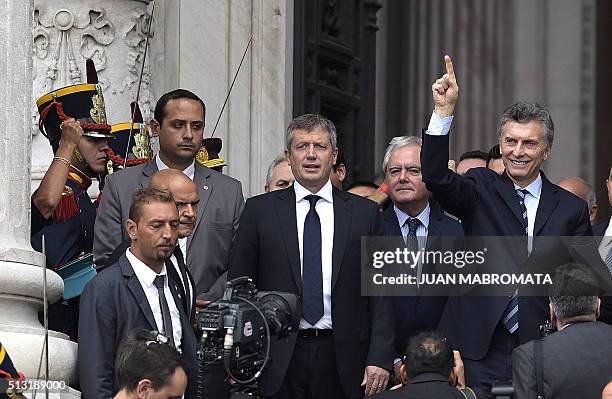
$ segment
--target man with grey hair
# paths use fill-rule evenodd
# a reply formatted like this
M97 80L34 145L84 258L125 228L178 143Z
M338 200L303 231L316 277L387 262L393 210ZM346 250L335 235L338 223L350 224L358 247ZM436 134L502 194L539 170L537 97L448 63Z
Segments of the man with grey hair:
M269 166L267 171L265 188L265 192L271 192L291 186L295 180L288 162L285 156L281 155L273 160Z
M489 258L492 254L506 272L511 273L534 266L533 259L555 259L561 263L572 262L574 255L591 255L581 251L568 250L559 240L539 240L540 245L533 246L531 237L588 236L592 235L587 205L584 201L551 183L541 170L542 163L550 157L554 134L554 126L549 111L538 103L520 102L510 105L501 116L499 124L499 144L505 171L500 175L487 168L472 168L463 177L446 168L449 157L449 134L459 90L452 61L445 55L446 73L432 85L434 108L428 129L423 131L422 168L423 180L443 209L461 220L466 235L508 237L489 242ZM472 296L450 297L440 322L440 329L445 332L455 348L461 352L465 364L466 384L474 388L480 398L489 398L493 381L512 379L511 350L520 344L538 338L540 324L547 316L547 298L520 295L521 290L508 287L496 297Z
M596 194L591 184L579 177L566 177L558 182L557 185L586 201L588 206L590 221L592 225L595 223L598 206L596 200Z
M516 348L512 353L513 379L516 398L535 398L537 393L536 374L536 360L542 360L543 397L559 399L572 398L599 399L604 388L612 376L612 339L612 326L595 320L600 312L600 300L598 296L597 280L584 265L573 263L558 268L551 291L549 308L550 318L558 331L538 341L532 341ZM536 359L535 345L541 345L540 359Z
M420 155L421 149L421 138L413 136L401 136L392 138L385 152L382 164L389 196L393 204L383 212L383 226L386 236L401 236L409 249L415 251L421 249L436 250L442 248L432 248L432 242L439 242L438 238L428 239L430 237L440 237L463 236L463 230L460 223L446 215L436 206L430 206L429 201L430 194L422 180ZM437 329L447 298L443 296L433 296L421 288L417 295L393 296L392 300L396 318L396 337L395 348L398 355L394 361L395 378L399 379L400 354L402 354L408 342L409 338L421 331ZM424 265L420 261L416 270L417 277L423 273L431 273L430 265L425 265L429 268L423 271Z
M382 297L361 297L360 244L362 236L382 235L379 211L374 202L333 187L329 177L337 155L336 130L332 122L320 115L308 114L294 118L287 130L285 154L295 177L294 186L248 199L241 218L228 269L228 280L249 275L260 290L282 291L297 294L302 312L298 331L289 335L285 340L272 340L270 352L273 361L262 375L260 386L264 397L285 398L355 398L372 395L386 388L393 358L393 326L390 299Z

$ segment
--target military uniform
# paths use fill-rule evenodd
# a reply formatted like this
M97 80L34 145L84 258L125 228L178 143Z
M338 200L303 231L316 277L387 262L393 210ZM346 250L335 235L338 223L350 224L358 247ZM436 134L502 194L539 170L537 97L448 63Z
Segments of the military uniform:
M45 235L45 246L47 267L56 270L61 266L75 259L81 255L92 252L94 227L98 201L92 202L87 192L92 182L90 178L76 171L70 170L59 205L52 219L45 219L32 202L32 213L31 224L32 228L31 245L37 251L42 252L42 236Z
M92 183L93 172L87 166L85 171L80 170L65 159L59 157L61 161L68 165L68 174L60 200L51 218L45 218L34 204L36 192L32 195L31 244L35 250L43 252L42 240L44 235L47 268L57 271L63 266L85 254L91 254L93 246L94 223L97 209L97 202L92 201L87 192ZM83 136L98 138L112 138L111 126L106 123L105 106L101 88L98 84L93 63L88 59L87 70L88 82L58 89L41 97L37 101L40 117L39 129L48 138L55 154L58 149L62 133L61 126L62 122L70 118L76 119L83 129ZM49 305L49 328L69 335L72 339L76 341L78 321L78 297ZM83 159L77 148L73 154L79 159Z
M20 390L15 388L25 381L25 376L21 373L17 371L11 359L4 346L0 342L0 399L16 399Z
M223 167L228 165L223 158L219 156L222 148L222 140L219 138L210 138L204 138L202 142L201 148L196 155L196 160L203 165L207 167L217 171L223 174Z

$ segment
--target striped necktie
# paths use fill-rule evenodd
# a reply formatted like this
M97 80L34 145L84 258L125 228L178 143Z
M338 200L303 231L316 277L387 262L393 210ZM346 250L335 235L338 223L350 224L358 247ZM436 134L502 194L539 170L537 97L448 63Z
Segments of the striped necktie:
M502 316L502 322L504 326L511 334L517 331L519 326L519 305L518 290L515 290L511 297L509 302ZM525 196L529 193L528 190L522 189L516 189L522 216L522 224L526 235L528 235L528 225L527 210L525 204Z

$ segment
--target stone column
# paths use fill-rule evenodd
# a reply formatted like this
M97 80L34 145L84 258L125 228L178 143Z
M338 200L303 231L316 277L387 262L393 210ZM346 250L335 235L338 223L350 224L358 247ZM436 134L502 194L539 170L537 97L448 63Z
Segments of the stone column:
M223 148L221 154L229 164L224 173L241 180L245 197L263 193L267 165L284 150L284 131L291 116L291 76L292 40L288 33L291 29L293 18L291 0L231 0L226 1L208 0L186 0L176 3L179 8L180 20L179 45L180 61L178 70L179 86L192 91L199 95L207 104L206 126L205 135L210 136L251 34L253 41L237 79L214 136L223 138ZM192 40L200 36L203 40Z
M0 55L4 61L0 65L0 101L0 147L0 340L10 354L17 368L29 378L36 378L41 357L44 335L36 313L42 308L44 257L30 247L30 181L31 110L32 65L31 52L32 0L0 0L0 9L4 10L0 27ZM67 336L54 332L49 332L50 380L61 380L71 383L76 381L76 363L77 345L69 341ZM56 273L47 272L49 301L54 302L58 300L63 290L63 282ZM44 365L40 377L44 377Z

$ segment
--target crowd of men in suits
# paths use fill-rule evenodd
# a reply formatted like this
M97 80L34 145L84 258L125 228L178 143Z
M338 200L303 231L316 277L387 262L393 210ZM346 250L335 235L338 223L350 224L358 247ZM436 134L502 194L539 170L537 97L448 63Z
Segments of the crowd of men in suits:
M137 328L160 331L187 362L176 361L177 389L187 397L197 397L197 385L204 386L204 397L227 398L231 389L222 363L207 365L203 383L198 381L194 320L197 312L222 296L226 281L248 275L260 290L294 293L299 299L301 315L299 330L269 344L271 361L258 382L264 398L356 398L367 396L418 398L490 397L494 381L515 380L517 398L529 397L538 390L533 340L539 340L539 325L550 316L559 331L543 340L545 397L597 397L612 376L612 327L596 320L602 313L597 291L572 296L561 290L546 298L520 295L518 289L503 296L430 296L423 292L409 296L363 296L361 289L361 238L369 236L399 236L410 250L435 249L438 237L485 236L590 236L593 205L586 188L586 200L550 182L540 168L551 153L555 129L547 108L523 101L507 107L500 120L499 145L488 153L472 152L461 158L454 172L449 166L449 138L459 91L451 59L446 56L446 73L432 85L434 111L422 137L395 137L383 154L384 183L380 187L360 181L342 191L347 166L338 153L336 126L327 118L312 114L295 117L287 127L285 155L274 160L268 169L264 194L244 200L241 183L194 160L204 137L206 106L194 93L180 89L164 94L157 103L151 128L161 144L157 156L107 176L98 209L86 204L80 209L93 211L95 221L88 219L86 239L99 271L81 294L78 325L80 387L84 398L106 398L159 387L123 383L118 363L127 361L116 352L121 341ZM66 120L60 125L61 142L55 149L54 176L46 176L31 202L42 227L35 232L33 242L49 227L65 228L66 220L52 219L75 165L88 172L107 150L104 137L89 138L76 120ZM544 258L558 248L528 240L524 248L502 247L515 272L531 259ZM603 272L612 271L612 222L599 231L598 251ZM84 202L85 185L72 184ZM569 375L576 366L585 372L578 379ZM612 205L612 168L607 183ZM565 260L580 269L579 258ZM404 387L383 393L396 383ZM582 277L569 270L570 280ZM381 196L390 200L383 210ZM98 145L87 149L86 139ZM181 371L189 376L185 385Z

